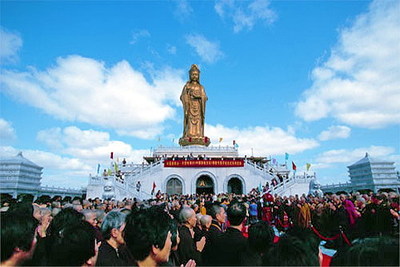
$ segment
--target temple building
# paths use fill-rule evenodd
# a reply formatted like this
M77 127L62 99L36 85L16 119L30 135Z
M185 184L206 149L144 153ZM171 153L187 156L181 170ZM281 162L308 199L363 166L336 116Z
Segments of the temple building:
M108 172L95 176L90 176L87 191L87 198L99 197L105 199L112 198L119 199L136 197L142 199L152 198L156 192L172 194L232 193L241 194L248 194L252 189L267 187L269 192L283 195L309 193L309 184L315 175L300 177L291 176L286 166L272 165L266 157L240 157L236 145L226 147L216 146L210 146L210 140L204 133L206 103L208 99L204 88L200 83L200 71L196 65L192 65L189 71L189 80L184 86L180 98L182 102L184 118L183 123L183 134L179 141L179 147L159 147L155 149L150 157L144 157L145 164L134 164L120 163L112 161Z
M43 167L39 166L26 158L25 158L20 151L16 156L7 158L0 159L0 193L10 195L16 199L20 194L31 195L36 198L42 195L47 195L51 197L58 196L62 197L69 196L74 197L76 196L81 197L86 193L84 189L76 189L45 186L41 186L42 173Z
M348 167L350 181L343 184L324 185L321 189L325 192L333 192L344 191L348 192L364 190L369 190L375 192L382 190L392 190L399 193L400 191L400 183L399 172L396 171L393 161L387 161L370 157L368 153L366 153L365 157L356 162Z

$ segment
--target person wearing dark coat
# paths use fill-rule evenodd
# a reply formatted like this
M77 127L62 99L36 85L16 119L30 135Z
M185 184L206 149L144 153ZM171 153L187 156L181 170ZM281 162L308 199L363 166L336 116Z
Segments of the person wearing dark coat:
M205 236L206 236L206 244L202 254L203 265L210 265L212 260L212 253L211 249L212 245L215 241L217 239L223 234L222 224L225 223L226 219L226 214L225 210L221 205L217 204L213 204L213 205L207 208L207 214L211 216L212 220L211 225Z
M101 244L96 265L99 266L125 266L129 264L128 252L125 245L125 241L123 237L123 232L125 224L126 215L119 211L110 211L104 219L101 227L102 233L105 239Z
M194 237L194 233L193 229L196 225L196 221L197 221L195 213L193 209L189 208L183 208L180 213L179 217L182 225L179 229L179 233L180 241L178 248L177 255L178 253L178 259L180 260L179 264L185 265L190 260L194 260L198 266L202 265L201 257L201 253L204 247L206 241L205 237L202 237L199 242L195 242Z
M209 260L210 265L219 266L236 266L241 264L241 259L242 259L247 247L247 240L242 234L241 230L242 224L246 216L246 208L244 204L238 202L234 202L228 207L227 212L228 219L230 223L230 227L227 228L226 232L221 235L222 236L216 238L215 242L211 245L210 250L212 255Z

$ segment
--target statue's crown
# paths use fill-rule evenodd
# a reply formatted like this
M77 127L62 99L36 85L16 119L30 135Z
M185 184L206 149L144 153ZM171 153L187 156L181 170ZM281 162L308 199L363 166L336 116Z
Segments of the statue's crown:
M189 72L191 72L195 71L200 72L200 71L198 67L196 64L192 64L192 65Z

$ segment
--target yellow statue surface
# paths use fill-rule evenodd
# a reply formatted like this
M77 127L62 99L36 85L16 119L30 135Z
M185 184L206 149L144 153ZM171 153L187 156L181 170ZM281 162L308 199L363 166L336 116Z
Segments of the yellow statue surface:
M181 102L182 100L184 115L183 132L183 136L179 142L182 146L191 145L203 145L208 146L210 142L208 138L204 136L204 128L205 116L206 102L208 99L203 86L199 83L200 76L200 72L197 65L193 64L189 72L189 76L190 80L184 85L180 98Z

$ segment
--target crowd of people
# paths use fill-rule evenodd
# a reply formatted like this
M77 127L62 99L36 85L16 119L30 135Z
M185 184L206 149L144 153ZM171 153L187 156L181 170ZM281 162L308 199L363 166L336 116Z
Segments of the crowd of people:
M171 196L160 193L153 199L142 201L127 198L122 201L94 199L85 200L77 199L66 201L59 198L31 202L2 200L1 217L1 265L8 266L189 266L367 266L399 266L399 194L393 193L361 194L357 192L351 194L332 194L319 197L308 195L283 197L277 195L252 193L247 195L224 194L178 195Z

